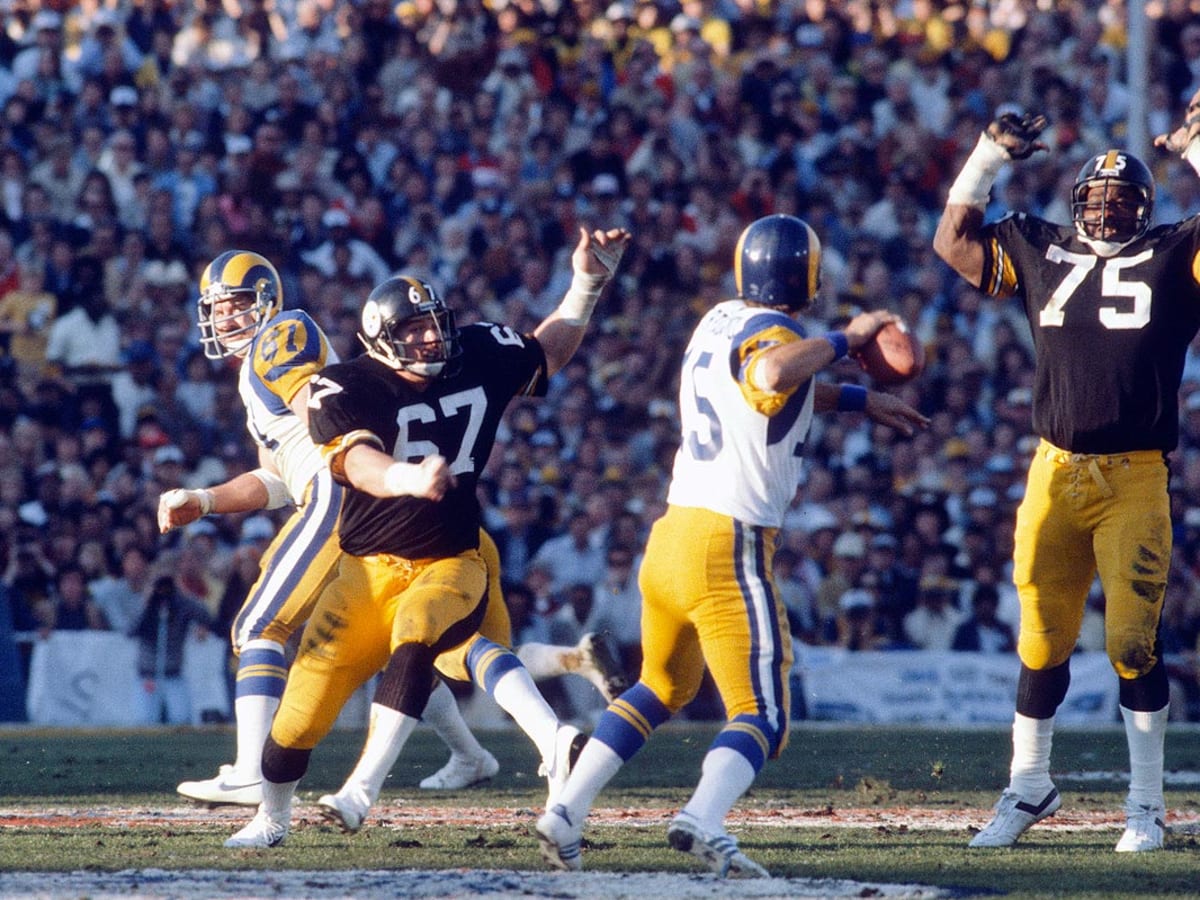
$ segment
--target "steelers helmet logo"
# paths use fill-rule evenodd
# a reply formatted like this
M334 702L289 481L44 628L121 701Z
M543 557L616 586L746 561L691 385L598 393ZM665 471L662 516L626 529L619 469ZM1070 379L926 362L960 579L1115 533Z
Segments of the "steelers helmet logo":
M368 300L364 306L362 313L362 325L364 334L370 338L378 337L381 332L383 319L381 313L378 303L373 300Z

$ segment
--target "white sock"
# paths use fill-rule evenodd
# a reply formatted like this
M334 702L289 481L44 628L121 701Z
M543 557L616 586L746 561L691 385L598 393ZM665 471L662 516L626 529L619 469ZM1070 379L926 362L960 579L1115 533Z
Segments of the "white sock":
M621 757L608 745L590 738L583 748L566 784L556 798L556 803L565 807L572 823L578 824L586 818L597 796L623 765Z
M702 765L702 776L692 796L683 811L695 818L704 830L717 835L725 834L724 823L725 818L739 798L750 788L756 776L754 768L743 755L728 747L717 747L707 752Z
M236 698L235 703L236 733L237 754L233 766L233 781L239 784L262 780L261 764L263 748L270 729L273 717L280 704L279 698L263 695L251 695Z
M377 800L385 780L407 740L415 728L419 720L377 703L371 703L370 722L367 736L362 753L354 769L338 793L347 793L355 789L361 790L372 805Z
M275 783L264 779L262 784L263 798L261 810L274 821L290 823L292 801L298 780L284 783Z
M523 668L514 668L502 676L496 683L491 693L492 697L501 708L510 715L522 730L535 744L543 761L550 766L554 761L555 741L559 723L556 715L537 689L528 671Z
M452 755L468 759L477 759L483 755L484 750L467 726L455 697L444 681L439 680L431 694L423 713L422 719L430 725L450 750Z
M1035 719L1016 713L1012 733L1013 754L1010 769L1010 787L1024 798L1032 802L1039 802L1053 787L1049 774L1050 758L1055 718Z
M1164 746L1169 707L1154 711L1134 711L1121 706L1120 711L1124 722L1129 752L1130 766L1130 781L1128 801L1131 806L1165 807L1163 788Z
M565 674L578 668L578 663L569 668L564 659L564 654L575 652L575 648L566 648L561 646L533 642L523 644L514 651L533 679L542 680Z

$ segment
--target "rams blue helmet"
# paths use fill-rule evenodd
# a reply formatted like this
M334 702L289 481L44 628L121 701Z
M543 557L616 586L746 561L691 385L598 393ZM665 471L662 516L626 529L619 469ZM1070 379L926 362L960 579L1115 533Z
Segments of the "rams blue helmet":
M229 250L214 258L202 273L199 285L198 320L205 357L215 359L244 354L264 326L283 306L282 284L276 269L264 256L251 251ZM218 310L217 303L226 300Z
M445 304L433 286L412 276L398 274L377 285L369 295L362 310L359 337L368 355L395 370L408 372L422 378L434 378L448 373L447 364L461 353L460 336L453 313ZM434 335L428 340L423 339L430 334Z
M739 237L734 257L735 285L740 298L767 306L785 308L792 312L801 311L812 305L820 286L821 242L809 224L796 217L782 214L763 217L748 225Z
M1150 226L1155 196L1155 183L1151 171L1140 159L1123 151L1109 150L1088 160L1081 169L1072 188L1072 217L1078 234L1085 239L1123 245L1142 235Z

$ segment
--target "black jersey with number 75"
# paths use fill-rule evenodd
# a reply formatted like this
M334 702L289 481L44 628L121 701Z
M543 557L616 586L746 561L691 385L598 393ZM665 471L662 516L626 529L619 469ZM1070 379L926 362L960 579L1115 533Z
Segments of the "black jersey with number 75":
M1178 394L1188 345L1200 327L1200 216L1154 228L1110 257L1099 257L1070 226L1059 226L1026 214L1013 214L985 228L984 292L996 296L1021 296L1036 346L1033 418L1034 431L1059 448L1078 453L1114 453L1152 449L1170 452L1178 442Z

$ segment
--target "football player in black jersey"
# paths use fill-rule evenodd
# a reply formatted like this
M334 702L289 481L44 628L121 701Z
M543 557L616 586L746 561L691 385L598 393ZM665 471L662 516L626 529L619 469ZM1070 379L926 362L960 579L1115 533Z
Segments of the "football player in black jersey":
M1048 774L1054 719L1069 685L1069 660L1079 635L1088 589L1098 573L1106 599L1106 650L1119 677L1119 697L1130 757L1131 780L1126 803L1127 826L1115 848L1120 853L1161 849L1164 836L1163 749L1168 710L1168 681L1156 639L1172 548L1167 455L1177 445L1179 389L1187 346L1200 327L1200 217L1151 228L1155 186L1149 167L1131 153L1111 149L1089 159L1078 174L1071 196L1072 225L1058 225L1019 211L985 225L984 211L993 182L1002 166L1048 148L1038 138L1048 122L1040 115L1006 113L988 126L953 185L934 239L934 251L965 279L991 296L1018 298L1030 323L1036 349L1033 424L1040 440L1030 462L1024 497L1016 515L1013 575L1021 605L1018 651L1021 663L1012 736L1010 779L987 826L972 839L971 847L1011 847L1032 824L1056 812L1062 801Z
M370 736L385 735L386 758L359 761L374 774L350 800L358 822L377 797L384 778L418 721L435 682L435 671L456 679L472 678L518 721L538 746L552 789L566 777L569 754L583 743L579 731L560 724L513 652L477 634L487 608L487 571L479 550L481 515L476 488L507 404L517 395L544 395L549 378L574 355L602 289L611 280L631 235L623 229L582 233L572 256L573 280L559 307L528 336L500 324L478 323L460 328L432 285L403 274L375 287L362 308L360 338L368 352L355 360L327 368L310 381L309 427L336 480L348 486L338 529L343 555L307 626L263 754L263 802L253 820L225 843L227 847L270 847L287 837L293 793L315 746L325 736L352 692L383 668L371 709Z

